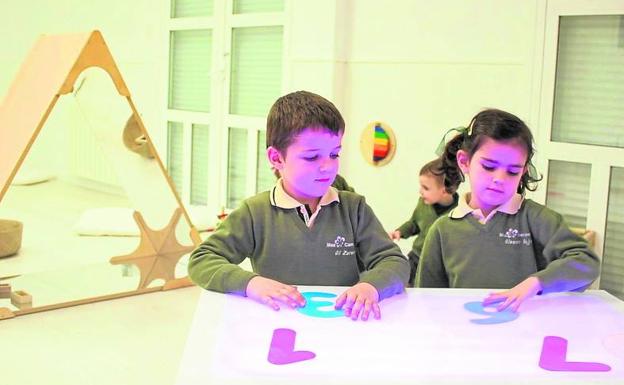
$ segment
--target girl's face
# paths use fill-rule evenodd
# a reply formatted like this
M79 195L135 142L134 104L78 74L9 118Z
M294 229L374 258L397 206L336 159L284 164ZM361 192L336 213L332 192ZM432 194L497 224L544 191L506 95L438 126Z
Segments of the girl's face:
M517 141L496 141L490 138L485 138L476 152L470 157L466 151L459 150L457 154L458 165L463 173L468 176L471 188L471 196L469 204L472 208L479 208L486 215L496 208L510 199L516 192L522 176L526 170L527 154L526 148Z

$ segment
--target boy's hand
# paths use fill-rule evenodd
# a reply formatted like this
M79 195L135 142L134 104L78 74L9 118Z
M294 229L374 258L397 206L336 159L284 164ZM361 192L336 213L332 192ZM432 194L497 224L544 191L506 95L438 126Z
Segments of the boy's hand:
M376 319L380 319L379 295L375 287L368 283L361 282L355 285L344 292L337 298L335 305L335 309L339 310L344 308L344 312L345 316L349 317L353 320L357 320L361 314L361 320L365 321L368 319L371 309Z
M388 234L390 238L394 241L400 240L401 236L401 234L399 230L394 230L396 231L389 232Z
M522 302L538 293L542 288L538 278L534 277L529 277L511 289L501 292L495 293L491 293L488 297L484 299L483 304L485 306L495 303L502 302L497 308L499 312L509 307L512 311L516 312L522 303Z
M293 308L305 306L305 300L296 287L284 284L278 281L259 276L256 276L249 281L246 290L246 295L251 298L272 308L276 311L280 309L278 302L281 302Z

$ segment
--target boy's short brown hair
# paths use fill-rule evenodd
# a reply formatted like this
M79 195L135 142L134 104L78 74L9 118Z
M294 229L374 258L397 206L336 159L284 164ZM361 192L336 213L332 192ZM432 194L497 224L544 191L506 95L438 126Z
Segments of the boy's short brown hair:
M437 158L425 164L420 170L419 176L425 175L429 175L435 178L439 185L444 186L445 179L443 164L441 158ZM460 183L458 183L451 186L445 186L445 189L447 193L451 194L455 193Z
M266 140L266 144L267 148L271 146L284 154L297 135L306 128L321 128L326 129L337 135L343 133L345 129L345 123L340 113L333 103L318 95L307 91L297 91L278 98L272 106L267 119Z

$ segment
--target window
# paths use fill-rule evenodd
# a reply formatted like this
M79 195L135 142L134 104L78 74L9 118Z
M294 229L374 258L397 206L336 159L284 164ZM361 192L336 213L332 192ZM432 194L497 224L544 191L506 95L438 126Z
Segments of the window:
M620 298L624 298L624 201L624 168L618 167L613 167L611 174L606 232L601 282L601 287L609 291Z
M549 175L546 201L546 205L564 216L568 224L573 227L587 228L587 217L589 190L589 184L591 168L589 164L551 160L549 162L548 175Z
M230 113L235 115L266 117L268 111L272 104L281 94L282 59L282 38L283 32L281 27L252 27L250 28L233 28L232 33L232 57L230 91Z
M610 0L599 0L588 2L571 2L563 0L548 1L545 20L544 58L541 82L540 113L536 140L539 151L539 169L548 171L546 175L547 186L545 200L548 206L563 214L571 226L587 228L597 232L596 251L603 259L600 287L624 299L624 254L618 247L624 237L623 195L624 175L624 89L624 3Z
M622 86L624 82L624 15L590 15L586 16L560 16L558 54L555 88L555 99L552 123L552 141L620 147L624 147L624 93Z
M183 194L183 184L182 180L183 160L181 156L183 152L182 147L183 140L182 135L182 124L178 122L168 122L168 131L167 135L168 139L168 147L167 158L168 170L178 194Z
M257 156L256 163L257 167L256 172L257 177L256 180L256 192L268 191L275 183L276 178L266 159L266 133L263 131L258 131L257 146Z
M212 35L210 30L183 30L171 32L170 49L170 55L169 108L171 109L204 112L210 112L210 74L212 50Z
M168 122L167 168L185 204L204 206L215 214L221 207L236 208L243 199L270 187L275 181L266 159L264 133L267 113L274 100L282 94L284 72L285 0L238 0L216 1L194 0L172 0L168 26L169 40L169 83L166 118Z
M247 168L248 150L248 133L246 129L242 128L229 128L229 135L227 186L228 190L227 195L227 207L236 207L240 201L245 198L247 190L246 182L247 180Z
M284 10L283 0L234 0L233 7L233 13L236 14L252 13L267 12L279 12Z
M213 13L213 0L171 0L171 17L174 18L192 17L205 16L211 16Z
M209 164L208 155L210 151L209 142L209 126L204 124L192 124L192 136L191 173L191 186L190 203L197 205L205 205L208 200L208 195L209 173L208 166Z

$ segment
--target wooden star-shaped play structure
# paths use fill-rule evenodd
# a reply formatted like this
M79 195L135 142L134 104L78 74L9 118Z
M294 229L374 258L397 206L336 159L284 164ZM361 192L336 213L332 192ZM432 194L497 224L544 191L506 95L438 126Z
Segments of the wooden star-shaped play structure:
M150 283L156 279L162 278L166 282L175 279L175 267L181 257L194 249L194 246L185 246L180 244L177 239L175 234L175 230L182 213L181 209L177 208L167 226L161 230L153 230L147 226L141 214L137 211L134 212L133 216L140 230L140 243L137 249L130 254L114 257L110 259L111 264L134 264L140 269L140 281L137 289L142 289L147 287Z

